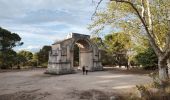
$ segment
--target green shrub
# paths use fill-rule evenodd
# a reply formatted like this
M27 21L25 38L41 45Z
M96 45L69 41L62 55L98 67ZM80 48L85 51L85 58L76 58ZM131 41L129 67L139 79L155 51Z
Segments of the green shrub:
M148 47L150 48L147 49L143 52L136 55L135 58L136 62L138 65L142 65L144 69L149 70L153 70L158 68L157 61L158 63L158 59L152 48Z
M47 68L48 64L48 62L44 62L46 63L42 63L41 65L43 68Z

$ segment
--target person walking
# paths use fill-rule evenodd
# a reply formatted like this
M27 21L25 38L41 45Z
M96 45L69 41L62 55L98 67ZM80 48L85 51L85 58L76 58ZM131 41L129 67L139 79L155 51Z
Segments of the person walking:
M85 67L85 66L82 67L83 75L84 75L86 70Z
M88 66L85 66L85 70L87 76L88 73Z

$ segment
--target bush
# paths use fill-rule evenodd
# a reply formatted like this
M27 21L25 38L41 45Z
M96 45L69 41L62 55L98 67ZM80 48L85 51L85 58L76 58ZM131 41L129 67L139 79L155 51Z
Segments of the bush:
M140 53L135 56L136 62L138 65L142 65L144 69L149 70L154 70L158 68L157 61L158 63L158 59L152 48L149 47L149 48L144 51L145 52Z
M47 68L48 64L48 62L44 62L46 63L42 63L41 65L43 68Z
M37 66L37 62L35 61L29 61L24 65L29 66Z

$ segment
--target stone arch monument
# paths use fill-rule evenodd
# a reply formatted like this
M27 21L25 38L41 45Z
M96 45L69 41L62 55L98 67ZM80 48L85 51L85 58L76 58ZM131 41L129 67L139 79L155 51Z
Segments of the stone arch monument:
M82 66L88 66L89 71L96 71L103 70L103 68L101 64L100 57L101 59L100 51L97 46L97 45L92 42L89 35L80 34L76 33L72 33L68 35L67 38L61 41L57 41L56 43L52 44L52 49L49 54L48 69L47 67L46 73L53 74L66 74L73 73L74 71L73 63L74 59L74 47L76 44L79 48L79 68L81 69Z

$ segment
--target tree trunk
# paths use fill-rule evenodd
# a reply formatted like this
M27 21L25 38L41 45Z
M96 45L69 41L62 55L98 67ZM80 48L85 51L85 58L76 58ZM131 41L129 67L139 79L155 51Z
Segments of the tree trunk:
M169 60L168 58L167 63L168 68L170 68L170 58Z
M169 77L167 71L167 65L166 61L162 60L159 58L158 60L159 74L159 78L164 81L165 79L166 81Z
M131 69L131 61L128 57L127 67L127 71L130 67Z

